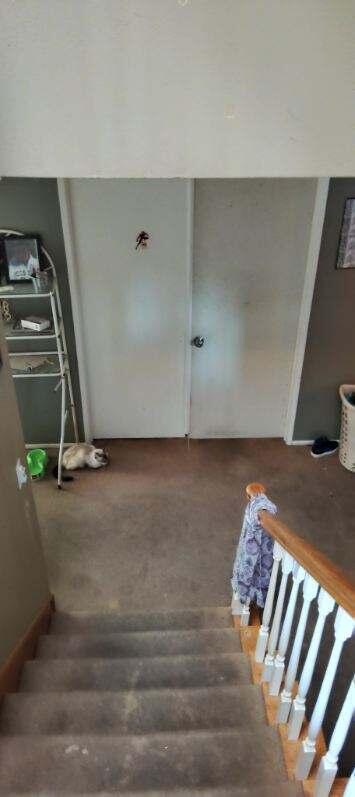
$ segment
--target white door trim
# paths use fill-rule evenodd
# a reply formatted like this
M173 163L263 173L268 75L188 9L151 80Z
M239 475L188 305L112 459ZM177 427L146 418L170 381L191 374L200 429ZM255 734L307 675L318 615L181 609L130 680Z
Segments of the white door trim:
M293 437L300 387L312 303L324 222L329 186L329 178L318 178L314 207L308 251L302 299L301 304L291 380L287 413L286 417L284 439L287 444L293 443Z
M73 318L78 366L85 437L86 441L91 442L92 438L92 428L87 375L86 368L82 319L82 311L78 286L78 273L76 260L70 196L69 179L59 178L57 180L59 202L68 272Z
M194 222L194 193L195 183L194 179L187 180L187 210L188 214L187 225L187 267L188 271L187 276L188 293L187 297L186 308L185 343L185 372L184 376L185 402L185 435L190 435L191 417L191 400L192 366L191 340L192 330L192 311L193 289L193 244Z

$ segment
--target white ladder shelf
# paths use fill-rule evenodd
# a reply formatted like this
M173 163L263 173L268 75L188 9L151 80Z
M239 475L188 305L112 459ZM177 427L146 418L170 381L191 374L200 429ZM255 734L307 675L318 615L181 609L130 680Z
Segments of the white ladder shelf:
M23 373L16 373L16 366L13 375L13 379L58 379L54 391L61 390L60 428L59 441L51 443L27 443L25 448L50 447L58 447L58 474L57 479L58 489L62 484L62 458L65 442L65 429L69 411L72 419L75 442L79 442L78 426L64 325L56 271L53 260L46 249L41 245L41 251L49 266L44 270L50 280L49 287L44 291L35 292L31 283L20 284L8 289L0 291L0 300L4 299L8 301L45 299L49 302L53 327L45 332L27 332L22 329L13 329L10 324L5 330L5 335L8 345L16 341L55 341L56 347L49 351L41 347L41 351L32 351L33 347L25 351L17 352L9 352L10 361L17 357L48 357L57 358L58 366L53 368L53 363L47 364L43 367L33 372ZM21 238L25 234L19 231L0 229L0 236L17 235Z

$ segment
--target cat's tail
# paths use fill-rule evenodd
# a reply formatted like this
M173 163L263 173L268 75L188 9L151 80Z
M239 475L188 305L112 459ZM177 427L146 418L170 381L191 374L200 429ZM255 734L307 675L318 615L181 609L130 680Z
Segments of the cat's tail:
M65 482L70 482L74 480L74 477L72 476L66 475L62 475L62 481ZM56 465L53 469L52 471L53 477L57 479L58 477L58 465Z

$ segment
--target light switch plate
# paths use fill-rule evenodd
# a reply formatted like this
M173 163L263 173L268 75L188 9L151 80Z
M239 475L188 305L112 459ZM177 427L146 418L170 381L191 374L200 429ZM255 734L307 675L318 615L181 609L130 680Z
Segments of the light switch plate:
M22 464L20 459L17 460L16 469L16 473L18 485L18 487L21 491L23 485L27 483L28 477L26 469L24 465Z

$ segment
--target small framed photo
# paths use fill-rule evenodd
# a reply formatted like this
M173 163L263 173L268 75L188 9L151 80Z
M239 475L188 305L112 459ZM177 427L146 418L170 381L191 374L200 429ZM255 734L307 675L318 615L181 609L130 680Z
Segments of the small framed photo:
M40 272L40 260L39 256L40 244L38 237L9 237L4 239L5 256L7 276L8 283L29 281Z
M345 205L342 223L336 268L339 269L355 268L355 198L350 198L346 200Z

